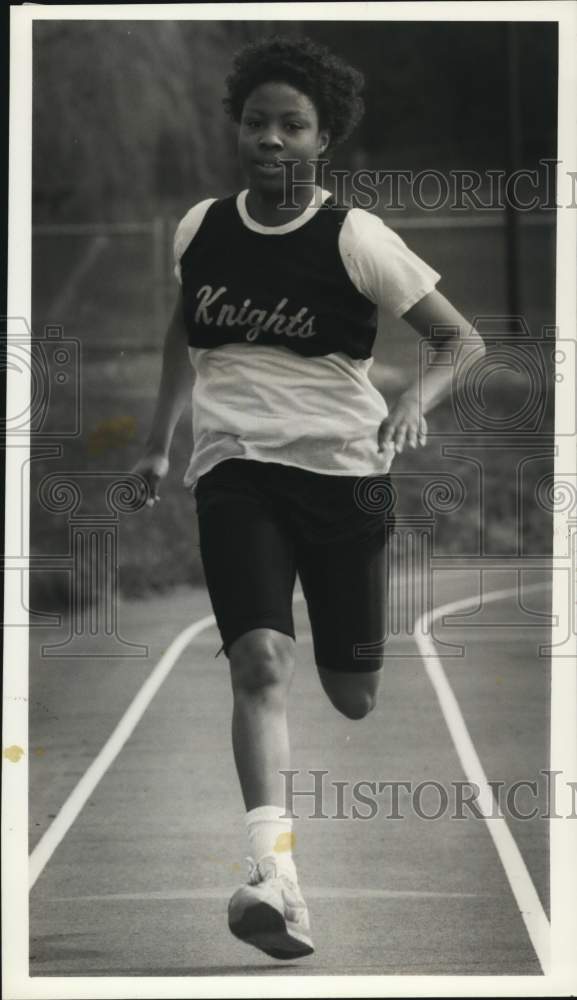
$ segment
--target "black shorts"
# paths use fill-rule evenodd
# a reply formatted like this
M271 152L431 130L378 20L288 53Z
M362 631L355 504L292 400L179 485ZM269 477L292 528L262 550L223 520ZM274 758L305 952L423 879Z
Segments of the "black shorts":
M200 549L206 580L225 655L235 639L253 628L271 628L295 638L292 603L297 572L307 604L317 666L334 671L373 671L381 668L385 635L389 578L388 543L394 523L393 490L388 474L359 477L320 474L282 464L232 458L219 463L199 479L194 490L199 526Z

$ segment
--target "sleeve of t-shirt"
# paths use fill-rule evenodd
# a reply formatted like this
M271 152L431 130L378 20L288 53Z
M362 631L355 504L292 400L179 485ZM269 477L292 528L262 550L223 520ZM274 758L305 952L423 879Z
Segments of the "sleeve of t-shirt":
M342 260L355 287L373 303L390 315L397 318L402 316L422 298L434 289L442 276L409 248L402 239L379 218L363 209L353 208L348 212L339 237L339 244Z
M193 206L180 221L175 232L173 247L174 273L177 280L180 285L182 283L180 261L185 251L196 234L209 207L217 199L209 198L198 203Z

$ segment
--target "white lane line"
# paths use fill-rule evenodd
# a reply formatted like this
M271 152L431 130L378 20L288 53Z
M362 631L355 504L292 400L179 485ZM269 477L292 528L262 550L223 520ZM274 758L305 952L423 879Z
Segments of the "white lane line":
M78 903L95 902L187 900L229 900L231 893L230 885L228 888L212 888L168 891L164 890L144 892L75 896L55 897L45 900L46 903ZM424 899L435 898L495 898L488 894L468 892L424 891L414 890L358 889L334 887L314 887L307 887L306 898L323 899L404 898Z
M198 635L216 623L213 615L201 619L184 629L170 644L136 695L102 749L90 765L30 855L29 864L29 887L32 888L54 852L76 819L107 770L116 758L131 735L155 695L188 644Z
M479 786L479 795L476 801L485 820L544 974L548 975L550 955L550 925L520 851L497 804L468 731L461 711L430 636L434 622L443 616L479 603L479 595L448 603L423 614L416 623L415 636L426 670L434 689L467 780ZM483 601L490 602L518 594L518 587L487 592L481 596ZM542 589L551 585L550 580L526 586L523 591Z

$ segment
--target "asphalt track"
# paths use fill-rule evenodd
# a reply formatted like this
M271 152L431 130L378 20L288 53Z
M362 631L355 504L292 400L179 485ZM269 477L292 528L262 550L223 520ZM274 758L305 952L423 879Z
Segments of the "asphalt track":
M550 575L543 567L521 571L449 567L434 573L431 608L462 604L432 623L431 635L401 627L386 640L386 665L377 708L362 722L339 717L322 692L315 671L305 603L296 600L297 667L291 692L290 717L295 788L311 790L314 770L324 772L323 818L314 818L312 797L295 799L296 858L311 917L316 954L298 962L280 963L233 939L226 926L227 899L246 874L244 815L228 734L231 708L227 660L214 657L220 643L215 626L203 627L166 667L165 677L97 773L85 806L70 810L70 799L132 705L179 634L212 613L207 592L196 588L119 606L119 630L125 639L149 646L147 658L42 657L40 648L64 633L43 628L31 630L30 689L30 844L34 885L30 896L30 974L39 976L412 975L540 975L547 954L542 937L548 911L548 845L544 770L548 768L549 664L539 647L549 641ZM538 811L532 820L516 819L503 805L506 819L457 818L456 789L477 765L488 780L504 782L502 795L516 781L538 781L537 793L520 790L516 802L519 812ZM393 819L390 791L374 795L373 819L352 819L351 785L360 781L411 782L410 790L399 789L398 819ZM415 794L421 782L437 782L447 791L447 805L433 785ZM343 805L339 810L335 782L342 782ZM521 578L523 609L514 592ZM497 824L506 841L491 834Z

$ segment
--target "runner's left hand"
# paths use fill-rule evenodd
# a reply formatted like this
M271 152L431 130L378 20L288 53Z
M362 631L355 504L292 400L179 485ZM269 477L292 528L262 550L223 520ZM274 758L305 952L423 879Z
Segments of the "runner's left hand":
M378 434L378 449L381 453L387 445L394 443L396 453L402 453L405 443L413 448L426 445L428 428L425 418L421 413L418 402L414 399L401 397L379 427Z

